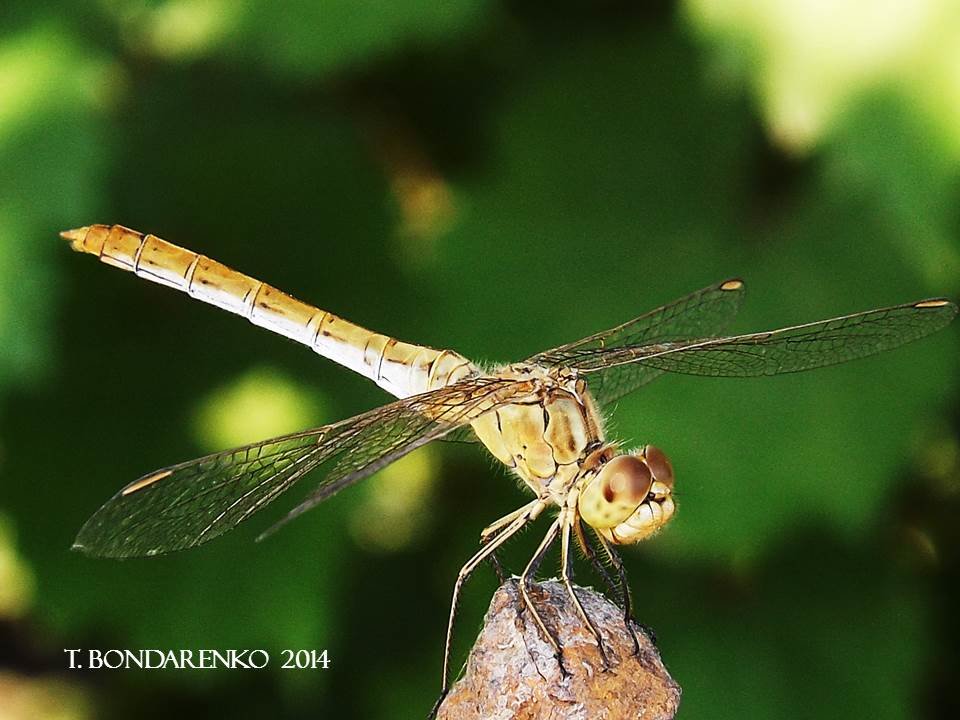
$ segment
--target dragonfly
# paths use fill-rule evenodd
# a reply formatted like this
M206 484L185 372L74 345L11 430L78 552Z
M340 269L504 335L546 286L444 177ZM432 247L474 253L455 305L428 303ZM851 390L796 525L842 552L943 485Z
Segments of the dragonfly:
M151 472L128 484L96 511L79 532L73 548L97 557L151 556L198 546L238 526L316 470L318 483L264 535L425 444L442 439L477 440L530 490L533 499L482 529L479 548L463 566L453 586L440 685L445 694L450 683L450 649L456 611L465 581L481 563L496 562L495 551L546 512L552 517L542 540L517 580L523 604L552 648L563 673L562 648L531 599L530 584L548 550L559 541L561 579L576 613L594 639L605 667L604 642L574 592L571 548L577 544L617 596L637 651L629 588L618 548L656 535L675 515L674 470L666 454L653 444L630 450L605 435L601 410L664 373L722 377L757 377L804 371L875 355L924 337L945 327L957 314L957 305L944 298L932 298L763 332L722 336L741 305L745 286L741 279L728 279L695 292L620 325L503 366L486 368L453 351L408 343L369 330L292 297L267 284L165 240L118 225L96 224L62 232L73 248L147 280L169 286L300 343L375 382L397 400L342 421L216 453Z

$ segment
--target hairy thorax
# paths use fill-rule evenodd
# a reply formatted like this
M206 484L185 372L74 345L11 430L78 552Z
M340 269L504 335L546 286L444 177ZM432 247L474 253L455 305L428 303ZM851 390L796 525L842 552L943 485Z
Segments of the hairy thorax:
M471 424L477 436L494 456L509 467L540 497L546 491L559 505L577 477L580 463L589 450L597 446L601 440L599 417L583 380L566 370L546 370L534 365L512 364L494 373L498 377L536 381L538 389L536 397L527 402L507 405L485 415Z

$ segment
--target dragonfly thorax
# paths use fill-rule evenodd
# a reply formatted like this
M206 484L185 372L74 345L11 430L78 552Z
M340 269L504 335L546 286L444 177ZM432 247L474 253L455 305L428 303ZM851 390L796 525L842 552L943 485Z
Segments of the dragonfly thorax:
M509 467L538 496L549 497L551 503L562 504L579 475L582 462L589 452L602 442L599 416L583 382L572 373L551 370L528 364L514 364L496 371L495 378L533 382L534 392L516 402L506 403L472 422L473 429L480 440L495 457Z
M578 503L579 512L584 521L595 529L607 540L616 544L632 544L647 538L654 534L671 519L676 509L672 496L674 477L672 466L663 452L656 447L648 445L637 453L617 455L614 446L609 446L591 456L584 470Z

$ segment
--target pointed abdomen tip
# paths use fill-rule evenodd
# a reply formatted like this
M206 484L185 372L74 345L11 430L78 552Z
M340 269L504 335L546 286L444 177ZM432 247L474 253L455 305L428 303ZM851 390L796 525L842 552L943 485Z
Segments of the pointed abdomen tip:
M63 231L59 233L60 237L71 242L71 244L75 249L79 249L79 247L85 238L89 230L89 226L77 228Z

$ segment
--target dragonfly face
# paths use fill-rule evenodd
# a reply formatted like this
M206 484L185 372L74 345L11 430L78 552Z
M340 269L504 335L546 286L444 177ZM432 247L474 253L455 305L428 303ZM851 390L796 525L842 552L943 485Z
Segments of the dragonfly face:
M927 299L764 332L727 336L721 334L739 309L745 284L736 278L712 285L613 328L529 357L525 362L486 372L455 352L406 343L368 330L291 297L266 284L161 239L119 226L92 225L61 233L75 248L145 279L167 285L301 343L370 379L400 399L341 422L214 454L149 473L117 493L81 529L74 546L92 555L114 557L147 556L198 546L230 530L278 498L313 470L321 470L314 490L279 523L287 521L423 445L438 439L481 440L491 453L521 477L536 498L487 527L481 534L483 545L464 566L455 583L442 682L447 688L450 633L460 588L472 570L551 506L557 514L519 581L525 604L560 658L560 648L529 599L526 587L553 543L560 541L560 569L571 601L603 650L601 638L587 617L572 587L571 545L576 542L621 597L629 617L629 592L614 545L635 543L655 533L674 516L674 471L663 452L649 444L637 453L621 454L603 438L600 410L666 372L718 377L755 377L804 371L874 355L919 339L945 327L957 314L957 305L945 299ZM612 581L595 548L619 571L618 584ZM596 530L596 539L586 536L584 523Z
M587 472L579 493L578 508L582 519L610 542L618 545L636 543L653 535L669 522L676 510L673 498L674 475L671 463L659 448L647 444L639 453L610 456L612 452L610 448L605 449L596 460L598 468Z

